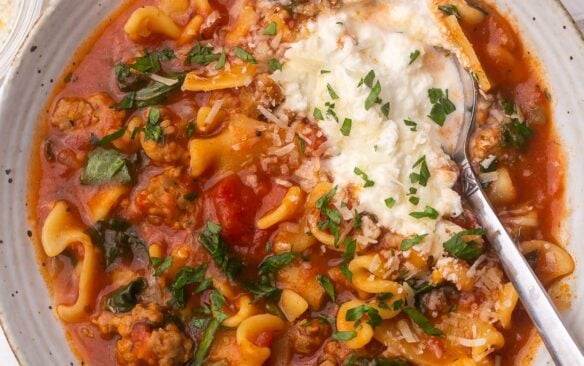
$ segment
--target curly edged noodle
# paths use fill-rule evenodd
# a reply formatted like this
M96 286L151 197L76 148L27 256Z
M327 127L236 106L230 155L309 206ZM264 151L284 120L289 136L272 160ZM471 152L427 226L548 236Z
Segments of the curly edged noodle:
M238 311L234 314L225 319L221 324L226 327L233 328L237 327L245 320L258 313L259 311L258 307L255 304L250 296L246 295L241 295L237 300L237 305Z
M246 366L257 366L261 365L270 357L271 351L269 347L257 346L254 342L259 334L263 332L276 332L284 330L285 326L284 321L275 315L267 314L261 314L252 316L244 320L238 327L236 331L236 341L241 353L241 359L240 364Z
M61 304L57 306L57 314L64 322L80 322L86 319L88 315L87 311L90 307L95 296L96 275L99 264L99 260L98 253L89 236L84 232L85 228L78 217L74 216L72 207L64 201L57 201L43 224L41 241L45 254L50 257L56 257L73 244L80 243L83 247L84 252L79 281L78 297L75 303L71 305L67 305Z

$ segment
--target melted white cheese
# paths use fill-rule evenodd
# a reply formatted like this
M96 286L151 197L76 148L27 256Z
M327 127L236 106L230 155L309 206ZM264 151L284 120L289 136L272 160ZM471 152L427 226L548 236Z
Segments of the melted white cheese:
M320 109L325 119L317 123L327 138L327 151L324 165L332 176L335 184L351 191L358 201L358 211L375 214L380 224L394 232L407 236L415 234L433 234L441 217L457 216L462 212L460 196L452 189L459 171L441 146L450 142L446 137L455 132L461 120L462 93L459 75L453 61L434 47L451 48L443 39L440 31L429 11L425 1L405 0L350 6L340 12L322 15L307 25L307 37L291 45L285 56L283 71L274 73L273 77L283 88L286 98L283 108L311 117L315 108ZM450 98L456 105L457 111L449 116L443 128L439 126L427 117L433 107L427 95L430 88L448 89ZM381 85L381 103L368 110L365 109L365 101L372 89L365 85L357 86L372 69ZM431 175L425 187L411 182L410 173L419 173L420 167L412 167L424 155ZM423 211L426 206L434 208L441 215L438 220L413 218L409 213ZM353 172L357 166L375 183L372 187L364 187L364 179ZM341 126L345 118L353 120L350 136L342 136ZM419 202L416 206L409 201L409 188L416 188ZM339 121L326 114L328 102L332 102ZM386 119L380 107L387 102L391 102L391 111ZM417 122L417 130L413 131L403 122L407 119ZM420 51L420 56L410 65L410 54ZM327 84L338 94L338 99L332 100ZM385 201L388 197L396 201L392 208L387 208Z

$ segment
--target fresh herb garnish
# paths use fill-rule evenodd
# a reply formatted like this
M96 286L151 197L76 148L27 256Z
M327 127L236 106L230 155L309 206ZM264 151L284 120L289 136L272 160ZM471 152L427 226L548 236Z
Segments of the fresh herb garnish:
M465 230L456 234L447 241L443 243L444 249L450 254L466 261L472 261L481 255L482 249L481 245L473 240L469 241L462 239L466 236L475 236L479 235L481 236L485 234L485 230L481 228L477 228L475 229Z
M434 88L428 90L428 94L430 101L433 106L431 111L428 117L433 121L440 126L443 126L446 120L447 115L451 114L456 110L455 106L449 98L448 93L448 89L445 90Z
M353 339L357 336L357 333L354 331L337 331L333 333L332 338L336 340L347 341Z
M408 250L414 246L420 244L423 240L428 234L425 234L421 235L415 235L415 236L411 238L405 239L401 242L400 249L401 251L405 251Z
M106 296L106 299L103 304L104 308L115 314L126 313L131 311L138 303L138 297L143 290L148 286L147 282L144 278L140 277L132 281L128 284L114 291Z
M265 35L273 36L277 34L277 25L275 21L272 21L264 30L262 34Z
M334 237L334 243L335 247L338 246L339 240L340 228L342 216L338 210L334 208L330 208L329 206L332 200L336 193L337 187L334 187L333 189L318 199L315 204L316 208L320 210L321 214L324 215L325 219L318 222L317 226L320 230L324 230L328 229Z
M325 291L334 302L336 299L335 291L333 283L329 277L320 274L316 276L318 281Z
M413 204L414 205L418 205L420 199L418 199L420 198L416 196L412 196L409 198L409 202Z
M444 333L440 330L434 327L424 315L418 310L412 307L405 307L401 308L408 316L415 323L427 334L433 336L444 337Z
M355 167L354 169L354 173L359 176L364 180L364 188L366 188L371 187L375 185L375 182L369 179L368 175L358 167Z
M154 276L159 276L169 269L172 265L174 257L173 256L169 256L165 258L150 257L150 262L154 270Z
M409 61L408 65L410 65L417 60L421 53L419 50L416 50L411 53L410 52Z
M386 103L382 105L381 110L381 111L385 118L389 118L389 116L391 108L391 104L390 102L386 102Z
M523 123L517 118L513 118L510 122L503 125L502 130L502 136L501 145L506 148L511 147L515 149L520 151L524 149L526 145L528 140L534 135L533 131L527 124Z
M139 258L147 258L147 251L145 242L141 239L132 227L130 223L124 220L114 218L107 220L98 221L95 226L87 231L90 236L93 243L102 249L105 262L106 269L112 265L118 258L124 259Z
M256 64L257 62L256 58L250 53L240 47L237 47L233 49L233 53L239 58L244 61L249 63Z
M219 57L215 66L215 69L218 70L224 68L226 61L226 53L225 48L222 48L222 51Z
M437 219L439 215L438 211L437 211L433 208L429 206L426 206L423 212L411 212L410 215L411 216L417 219L427 218L432 219Z
M412 184L417 183L425 187L428 181L431 176L426 162L426 158L424 154L420 159L419 158L413 166L414 169L418 167L420 168L419 173L412 172L409 177Z
M313 112L313 116L316 120L320 120L320 121L324 120L324 118L322 112L319 108L315 108Z
M281 253L283 254L274 255L267 257L259 264L258 269L260 275L273 274L280 270L283 267L287 265L297 258L297 255L294 253Z
M187 137L187 138L191 138L193 135L196 129L196 124L193 122L189 122L186 129Z
M202 339L197 347L192 360L190 366L203 366L208 353L210 349L216 333L219 328L221 323L227 316L220 310L224 300L222 295L216 290L210 296L213 318L208 323L203 333Z
M326 87L329 94L332 100L335 100L339 98L339 97L333 88L328 82L326 86Z
M390 197L384 200L385 205L389 208L393 208L396 202L396 200L394 198Z
M331 72L331 71L323 69L320 71L321 76L322 75L327 74Z
M368 319L367 323L371 325L374 328L380 324L382 320L381 316L379 315L379 311L375 308L365 304L364 304L348 310L344 319L348 321L353 321L355 322L360 321L363 316L367 315L369 319Z
M227 247L220 236L221 230L221 226L211 221L208 221L203 231L199 236L199 241L209 253L219 268L225 272L230 279L233 279L240 271L243 267L243 263L237 258L229 254Z
M170 306L181 309L185 307L187 298L186 290L186 286L198 283L204 283L205 279L205 274L207 270L207 265L201 265L197 267L184 266L176 274L173 282L171 286L171 299L167 302ZM207 286L207 284L195 290L195 292L199 292Z
M382 101L378 98L381 92L381 85L379 81L377 81L373 87L369 95L368 96L365 101L365 109L368 110L376 104L381 102Z
M269 68L273 71L280 70L281 72L283 66L281 62L274 58L271 58L267 63Z
M88 157L80 177L80 181L82 185L100 185L111 182L126 184L133 181L130 171L130 163L126 157L116 150L110 149L99 149L90 153Z
M122 137L126 133L127 129L128 128L124 127L112 133L105 136L101 139L96 142L95 143L96 146L101 147L105 146L114 141Z
M410 131L415 132L417 131L417 123L411 120L404 120L404 124L409 127L410 127Z
M144 131L143 129L145 141L152 140L158 143L162 142L164 137L164 132L160 124L161 118L160 110L156 107L152 107L149 112L148 119L145 126Z
M345 136L349 136L351 131L352 125L352 120L348 118L345 118L342 125L340 130L342 135Z
M203 46L197 41L194 46L189 52L186 57L187 64L194 64L207 65L211 63L220 59L221 55L219 54L213 53L214 47L210 46Z

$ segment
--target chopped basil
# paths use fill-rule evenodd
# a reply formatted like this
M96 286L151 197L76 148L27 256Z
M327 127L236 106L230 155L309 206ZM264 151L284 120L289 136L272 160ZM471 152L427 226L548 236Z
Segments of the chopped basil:
M335 100L339 98L339 97L333 88L328 82L326 86L327 88L327 90L332 100ZM334 106L333 107L334 109Z
M423 212L411 212L410 215L411 216L417 219L427 218L432 219L437 219L439 215L438 211L437 211L433 208L429 206L426 206Z
M189 122L186 129L187 137L187 138L191 138L193 135L196 129L196 124L193 122Z
M409 61L408 65L410 65L417 60L421 53L419 50L416 50L412 52L409 57Z
M190 202L194 201L197 197L198 196L196 192L190 192L184 195L183 194L183 198L187 201L191 201Z
M143 277L139 277L128 284L114 291L106 296L106 299L103 304L104 308L113 313L117 314L130 312L138 303L138 297L143 290L148 286L147 282Z
M352 120L348 118L345 118L343 122L342 126L340 130L342 135L345 136L349 136L351 131L352 124Z
M281 62L274 58L271 58L267 63L269 68L273 71L280 70L281 72L283 66Z
M417 131L417 123L411 120L404 120L404 124L409 127L410 127L410 131L415 132Z
M258 63L254 56L242 48L241 47L237 47L233 49L233 53L239 58L244 61L254 64Z
M400 248L401 251L405 251L408 250L414 246L420 244L423 240L428 234L425 234L421 235L416 235L413 237L408 239L404 239L401 243Z
M114 141L122 137L126 133L127 129L124 127L112 133L105 136L101 139L99 141L95 142L95 145L101 147L105 146Z
M425 187L428 181L431 176L426 162L426 158L424 154L413 166L414 169L420 167L419 173L412 172L409 177L412 184L417 183Z
M129 92L138 90L148 85L149 81L148 77L144 74L133 69L129 66L122 63L118 63L114 68L114 72L116 76L117 85L120 90L124 92Z
M148 255L145 243L138 235L132 227L130 223L124 220L113 218L113 219L98 221L95 226L87 231L91 238L93 243L101 248L105 261L106 271L118 258L125 259L131 259L135 258L141 260L143 257L145 262Z
M343 253L342 257L344 261L348 263L349 262L353 259L356 251L356 240L350 238L346 238L344 242L345 250Z
M150 258L150 262L154 270L154 276L159 276L169 269L172 265L174 256L168 256L170 257L162 258L152 257Z
M360 356L354 352L343 362L341 366L411 366L411 363L406 360L399 358L372 357Z
M323 69L320 71L320 73L321 75L330 73L331 71Z
M384 200L385 204L388 208L393 208L396 202L396 200L394 198L390 197Z
M370 88L374 87L373 86L373 83L375 79L375 74L374 70L370 70L366 76L360 80L360 81L357 86L358 87L364 84Z
M379 81L377 81L365 101L365 109L368 110L376 104L381 102L379 98L379 96L381 92L381 85Z
M264 30L262 34L265 35L273 36L277 34L277 26L276 22L272 21Z
M418 310L412 307L405 307L401 308L408 316L413 321L427 334L433 336L444 337L444 333L440 330L432 326L428 319Z
M337 331L333 333L332 338L336 340L347 341L353 339L357 336L357 333L354 331Z
M148 119L145 126L143 131L144 133L144 139L147 141L152 140L158 143L162 142L164 137L164 132L160 124L161 118L160 110L156 107L152 107L149 112Z
M347 263L342 263L339 267L340 270L344 277L348 279L351 283L352 279L352 272L349 270L348 265Z
M334 187L333 189L318 199L315 204L316 208L320 210L321 214L325 216L324 220L318 222L317 225L320 230L329 230L334 237L334 246L337 247L339 243L340 228L341 224L342 217L340 213L337 209L328 207L335 195L338 187Z
M80 181L82 185L100 185L111 182L127 184L133 181L130 171L130 165L128 159L122 154L116 150L110 149L99 149L90 153L84 167L80 177Z
M210 349L216 333L220 326L221 322L217 319L211 319L208 324L203 333L203 337L196 350L194 354L193 359L190 364L190 366L202 366L205 364L205 360Z
M362 222L361 214L355 209L354 212L354 228L357 229L361 228Z
M260 276L257 281L246 284L247 290L257 298L264 298L271 299L276 301L280 298L281 290L275 286L275 282L271 276L265 275L267 276Z
M386 103L382 105L381 110L381 111L385 118L389 118L389 114L391 109L391 105L390 102L386 102Z
M214 47L210 46L211 45L205 46L201 46L199 42L197 41L194 46L189 52L186 57L187 64L194 64L207 65L211 63L220 59L221 55L213 53Z
M438 9L444 13L449 16L454 16L458 19L462 18L456 6L451 4L449 5L443 5L438 7Z
M480 228L475 229L465 230L456 234L451 238L447 241L443 243L444 249L450 254L458 258L462 259L466 261L471 261L475 259L481 255L482 249L480 244L474 241L465 241L463 238L466 236L481 235L485 235L485 230Z
M368 175L358 167L355 167L354 169L354 173L359 176L364 180L364 188L366 188L371 187L375 185L375 182L369 179Z
M161 66L160 61L167 61L176 58L173 49L167 48L160 51L153 52L145 51L144 55L135 59L134 63L128 64L127 66L137 71L144 73L157 73L161 71Z
M172 85L168 85L158 82L152 82L145 87L137 91L127 94L115 108L121 110L140 108L163 103L172 92L179 89L184 78L184 74L178 74L173 76L178 81Z
M233 279L240 272L244 265L239 259L229 253L226 245L223 241L220 235L221 231L221 226L211 221L208 221L203 231L199 236L199 241L209 253L219 268L225 272L230 279Z
M315 108L313 113L313 117L317 120L324 120L324 118L322 112L319 108Z
M431 111L428 117L433 121L440 126L443 126L446 120L447 115L451 114L456 110L455 106L449 98L448 93L448 89L445 90L434 88L428 90L428 94L430 101L433 106Z
M510 122L503 125L502 130L502 138L501 143L504 148L511 147L517 150L521 150L525 149L527 143L530 138L534 135L533 131L527 124L523 123L517 118L513 118Z
M206 264L196 267L184 266L176 274L173 282L170 287L171 291L171 298L168 302L169 305L175 308L183 309L186 305L187 296L186 291L186 286L198 283L203 283L205 280L205 274L207 270L207 265Z
M364 304L348 310L345 316L345 320L357 322L365 315L368 315L369 318L367 322L369 324L374 328L381 323L382 319L377 309L368 305Z
M504 109L505 114L509 116L512 116L516 114L517 112L516 105L512 102L506 99L503 99L501 103Z
M226 53L225 48L222 48L222 51L219 57L215 66L215 69L218 70L222 69L225 65L226 61Z
M289 253L284 253L267 257L260 263L258 267L259 273L261 275L275 273L285 266L292 262L298 256L294 253L287 252Z
M335 291L334 286L330 278L326 276L318 274L317 277L318 282L319 282L325 291L334 302L336 299Z

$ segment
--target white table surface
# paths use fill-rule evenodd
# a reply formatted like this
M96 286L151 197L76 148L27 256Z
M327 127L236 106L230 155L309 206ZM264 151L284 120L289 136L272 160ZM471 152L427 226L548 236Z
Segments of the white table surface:
M1 329L0 330L0 366L18 366L18 363L15 358L9 346ZM566 7L570 12L579 25L584 31L584 0L562 0ZM1 79L0 82L0 93L2 92L1 87ZM533 1L538 1L536 0L530 0Z

